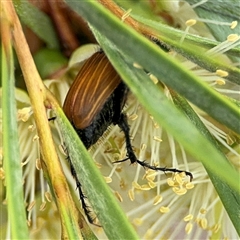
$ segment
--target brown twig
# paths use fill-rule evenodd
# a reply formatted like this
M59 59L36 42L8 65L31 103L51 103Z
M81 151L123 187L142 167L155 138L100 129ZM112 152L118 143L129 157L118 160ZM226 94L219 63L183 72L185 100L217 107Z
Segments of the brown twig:
M62 44L65 55L69 57L72 53L80 44L75 35L70 24L66 14L66 10L67 6L66 3L61 0L56 1L46 0L46 4L48 5L49 10L49 14L50 14L54 24L60 40Z
M123 19L123 15L124 16L126 12L115 3L114 1L110 0L99 0L97 1L103 5L103 6L109 10L120 19L121 19L127 24L142 34L151 39L152 38L156 36L156 35L153 30L144 25L145 24L140 23L134 19L130 16L127 16L127 17Z

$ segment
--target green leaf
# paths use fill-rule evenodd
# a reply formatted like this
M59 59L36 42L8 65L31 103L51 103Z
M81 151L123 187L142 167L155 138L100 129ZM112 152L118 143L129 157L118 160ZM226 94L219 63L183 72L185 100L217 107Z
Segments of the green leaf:
M60 127L64 141L66 145L69 156L76 172L78 178L87 197L105 232L109 239L138 239L138 238L132 226L129 222L126 216L121 209L118 203L116 198L110 190L103 177L92 159L75 131L69 122L66 118L62 110L56 112L57 117L57 121Z
M195 12L203 19L210 20L214 20L217 24L217 22L221 23L225 22L230 24L233 21L239 21L240 19L239 13L240 11L240 5L238 0L230 0L226 1L222 0L218 0L216 1L207 1L204 3L194 8ZM218 41L224 41L229 34L238 33L239 33L240 29L240 28L239 24L235 29L231 29L230 26L226 28L226 25L219 24L219 25L211 23L206 22L206 24L209 28L214 36ZM187 0L188 3L192 5L199 2L198 0Z
M4 157L3 166L5 173L6 188L7 194L7 198L8 221L11 223L10 226L11 239L28 239L29 234L28 229L26 215L24 202L22 182L23 182L22 175L22 171L20 155L17 122L16 115L17 117L16 108L15 92L14 79L14 69L13 56L11 47L9 42L9 49L4 49L2 44L2 96L3 140L3 145Z
M204 3L194 8L194 10L200 18L207 20L205 24L206 24L213 35L217 40L221 42L226 40L226 36L230 34L239 34L240 30L240 26L239 24L233 29L229 28L231 27L220 23L227 23L231 24L232 21L239 21L240 19L239 13L240 11L240 5L238 0L230 0L226 1L222 0L218 0L216 1L207 1ZM187 0L188 3L192 5L193 4L200 2L196 0ZM214 21L216 23L211 23L210 21ZM239 57L235 61L239 61ZM215 24L218 22L219 24Z
M174 42L179 43L182 37L185 33L183 30L174 28L165 24L145 18L134 15L133 16L134 18L143 24L157 30L157 33L159 33L159 39L163 41L167 41L172 40L172 42ZM184 43L189 44L195 44L199 47L202 47L206 51L217 46L217 45L221 43L221 41L217 41L193 34L189 33L188 32L184 39ZM234 48L228 50L226 54L233 56L238 56L239 58L240 51L240 47L235 46ZM222 41L226 40L226 36L225 34L225 39ZM168 44L168 42L165 43ZM169 44L171 43L170 41Z
M227 64L221 60L207 53L208 50L217 46L220 42L213 41L202 37L190 34L187 34L182 45L180 42L182 37L185 34L184 31L178 30L160 23L146 19L134 17L144 24L150 27L155 30L156 34L158 34L159 38L162 42L163 45L166 45L180 54L189 60L195 63L205 69L211 72L215 72L218 69L220 69L228 72L228 76L226 78L232 82L240 85L240 72L239 68L235 67L232 65ZM232 56L238 56L239 58L240 52L240 48L236 47L226 52Z
M15 0L14 2L14 6L16 11L22 22L28 26L34 33L46 43L49 48L55 49L59 49L59 44L58 39L51 21L47 15L32 5L30 2L26 1L19 1Z

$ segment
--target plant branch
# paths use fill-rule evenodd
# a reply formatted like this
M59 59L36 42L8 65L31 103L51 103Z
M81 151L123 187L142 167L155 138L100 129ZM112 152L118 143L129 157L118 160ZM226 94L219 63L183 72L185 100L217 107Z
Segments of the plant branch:
M79 224L81 224L81 220L77 213L78 211L73 201L64 175L57 155L49 126L44 103L46 98L46 89L39 75L33 60L19 20L16 14L15 10L11 1L4 1L2 4L12 26L12 33L14 45L16 52L24 77L31 102L32 106L38 134L43 162L46 167L50 182L51 182L57 205L58 206L62 222L63 230L62 237L80 238L81 234L79 228ZM73 224L77 227L71 230ZM73 216L72 213L76 213Z

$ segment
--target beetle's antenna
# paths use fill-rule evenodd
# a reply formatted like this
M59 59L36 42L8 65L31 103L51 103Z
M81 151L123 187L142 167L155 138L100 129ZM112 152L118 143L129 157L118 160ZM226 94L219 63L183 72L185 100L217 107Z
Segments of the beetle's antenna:
M120 128L124 133L126 141L127 157L125 159L118 161L113 162L116 163L123 162L129 160L131 161L131 164L136 163L140 164L142 167L150 169L157 171L170 172L179 173L183 172L188 176L190 177L190 181L192 181L193 177L192 173L184 170L180 170L175 168L159 167L148 164L146 161L142 161L138 160L132 148L130 136L130 129L127 120L127 116L123 113L121 113L119 120L119 122L117 123Z

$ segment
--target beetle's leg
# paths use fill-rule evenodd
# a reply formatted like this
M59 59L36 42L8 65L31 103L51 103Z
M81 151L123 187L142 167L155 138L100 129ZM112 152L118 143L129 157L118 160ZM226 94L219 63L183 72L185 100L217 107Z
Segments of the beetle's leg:
M121 162L125 161L129 159L131 161L131 165L132 164L139 161L138 160L135 155L135 154L132 148L130 136L130 129L127 120L127 116L123 113L121 113L119 118L118 125L123 132L125 136L126 144L127 154L127 158L116 162Z
M73 166L69 157L69 155L67 158L69 162L70 166L71 173L74 178L76 182L76 185L78 190L81 203L82 207L83 210L89 222L90 223L92 224L100 227L101 226L95 223L94 222L95 219L91 216L91 212L89 208L90 208L86 203L85 198L86 200L86 197L83 192L82 189L80 181L78 180L76 172Z
M54 121L56 119L56 115L55 117L52 117L48 119L49 123L51 121Z
M175 168L159 167L153 166L154 165L149 165L147 162L143 161L137 160L138 164L139 164L144 167L157 171L163 171L164 173L167 172L181 173L184 172L188 177L189 175L190 181L192 181L193 177L192 173L184 170L180 170Z
M127 154L127 158L116 162L123 162L129 159L131 161L131 165L132 164L136 162L145 168L151 169L156 171L171 172L178 173L185 172L186 175L190 177L190 181L192 181L193 177L192 173L190 172L177 169L173 168L161 167L154 166L149 164L145 161L142 161L138 160L132 148L130 136L130 129L128 124L126 115L122 113L121 112L120 117L118 123L118 125L123 132L124 132L126 143Z

